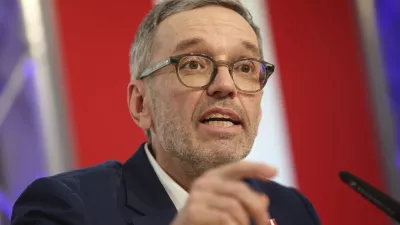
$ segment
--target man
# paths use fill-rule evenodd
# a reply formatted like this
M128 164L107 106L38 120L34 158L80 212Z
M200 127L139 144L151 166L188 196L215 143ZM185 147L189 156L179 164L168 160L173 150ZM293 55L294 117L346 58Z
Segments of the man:
M264 61L262 57L260 32L246 9L236 0L167 0L154 7L140 26L131 49L131 81L128 88L128 103L131 115L136 124L146 131L149 141L141 146L133 156L123 165L117 162L108 162L89 168L37 180L27 188L15 204L11 224L40 224L47 225L64 224L73 225L93 224L116 225L120 224L151 225L171 224L176 225L223 224L241 225L248 224L267 225L273 217L279 225L300 224L320 224L312 205L295 189L284 187L268 180L274 176L276 170L263 164L240 161L249 153L253 144L261 117L261 103L262 91L274 69L273 65Z

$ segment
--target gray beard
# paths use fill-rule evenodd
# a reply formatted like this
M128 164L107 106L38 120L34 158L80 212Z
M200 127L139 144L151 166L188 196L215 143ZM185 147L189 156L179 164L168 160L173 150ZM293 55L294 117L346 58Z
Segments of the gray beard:
M188 176L197 177L206 171L228 163L235 162L244 159L249 154L253 141L250 146L243 146L243 143L236 145L234 151L224 151L231 145L225 146L223 145L233 141L229 140L224 140L216 147L220 149L206 149L206 146L201 146L198 144L193 145L187 135L179 135L180 140L175 139L177 135L171 135L173 131L169 129L174 126L169 126L161 133L168 134L161 137L159 137L160 143L163 148L177 165L181 165L182 169ZM219 152L221 148L224 152Z
M169 109L168 106L159 99L163 99L157 91L153 89L151 92L152 110L154 117L153 129L158 139L160 145L169 156L175 165L180 165L183 172L192 177L197 177L208 170L231 162L235 162L244 159L249 153L254 142L255 132L246 140L231 140L222 135L217 139L218 145L213 149L209 149L207 146L196 143L196 140L192 140L195 134L190 133L189 129L183 126L177 112L173 109ZM237 145L232 146L233 142Z

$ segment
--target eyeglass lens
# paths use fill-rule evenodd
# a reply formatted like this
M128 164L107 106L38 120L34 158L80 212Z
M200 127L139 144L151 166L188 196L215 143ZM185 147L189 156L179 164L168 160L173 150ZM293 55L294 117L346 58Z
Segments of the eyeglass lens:
M206 57L202 56L186 56L180 59L178 66L178 75L181 81L186 85L192 87L201 87L207 85L210 81L212 75L214 71L214 62L210 59ZM232 65L231 72L232 77L237 87L242 90L247 91L256 91L262 88L266 81L268 72L266 67L263 63L253 60L249 60L245 59L236 62Z

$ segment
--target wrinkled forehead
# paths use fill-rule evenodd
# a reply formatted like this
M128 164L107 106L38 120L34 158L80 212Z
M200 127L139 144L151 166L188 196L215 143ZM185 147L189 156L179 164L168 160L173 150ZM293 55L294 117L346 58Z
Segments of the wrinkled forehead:
M166 18L159 26L156 32L155 41L156 48L154 54L162 57L166 57L175 54L187 53L191 51L200 51L204 53L212 54L218 52L222 54L227 54L233 51L246 51L254 56L259 56L260 52L257 36L255 32L248 22L240 15L235 11L225 8L217 6L208 6L178 13Z

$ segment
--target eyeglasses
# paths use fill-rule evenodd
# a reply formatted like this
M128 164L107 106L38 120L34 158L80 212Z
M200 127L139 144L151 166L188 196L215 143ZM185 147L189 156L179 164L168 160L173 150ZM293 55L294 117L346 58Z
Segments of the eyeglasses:
M236 60L232 62L218 61L215 60L211 57L206 55L190 53L171 57L168 59L157 63L153 66L146 69L140 75L139 79L142 79L151 75L155 72L171 64L175 64L176 74L181 84L190 88L202 89L211 85L217 74L219 66L225 66L227 67L237 89L240 91L248 93L254 93L262 90L266 84L268 79L274 71L274 65L258 59L252 58L245 58Z

